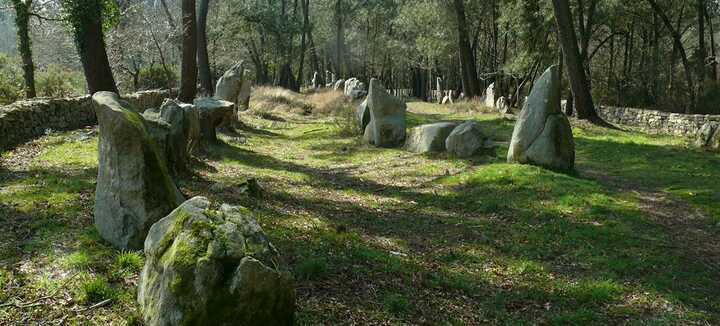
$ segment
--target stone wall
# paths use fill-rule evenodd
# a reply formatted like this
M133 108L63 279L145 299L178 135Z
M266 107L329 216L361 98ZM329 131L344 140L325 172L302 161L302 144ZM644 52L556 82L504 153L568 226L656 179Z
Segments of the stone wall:
M48 98L19 101L7 106L0 106L0 150L5 150L45 134L47 130L57 131L77 129L97 124L97 120L92 105L90 95L73 98ZM174 97L175 92L170 90L155 90L129 94L124 97L132 106L140 111L153 107L159 107L166 98Z
M599 115L605 120L611 123L637 128L645 132L655 134L661 134L694 137L703 126L707 123L716 123L720 122L720 115L699 115L672 113L641 109L601 106L598 110Z

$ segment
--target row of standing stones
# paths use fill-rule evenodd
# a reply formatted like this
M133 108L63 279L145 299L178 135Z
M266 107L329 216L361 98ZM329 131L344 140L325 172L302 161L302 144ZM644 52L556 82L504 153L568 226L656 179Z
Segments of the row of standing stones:
M146 261L140 277L138 299L146 325L293 325L295 306L294 278L283 268L280 255L246 208L210 202L204 197L195 197L186 201L173 179L189 171L189 158L217 140L216 129L237 121L238 108L247 103L250 88L243 76L242 62L229 70L218 82L216 98L197 99L193 104L185 104L167 99L159 109L150 109L141 114L135 111L129 103L112 92L98 92L91 97L99 125L99 163L95 209L95 224L102 237L115 246L125 249L144 249Z
M379 80L371 79L367 97L357 109L359 125L364 141L379 147L398 147L404 145L405 149L416 153L447 152L456 157L464 158L474 155L480 150L494 147L494 143L484 134L479 124L475 121L453 122L443 122L421 125L406 131L406 104L400 99L389 94L384 88ZM560 80L557 66L550 66L536 82L521 111L517 117L507 157L508 162L537 165L560 171L569 171L574 169L575 153L574 139L568 118L562 113L560 104Z
M95 224L103 238L117 247L128 249L144 248L146 262L141 274L138 297L144 320L149 325L205 324L210 325L290 325L294 321L295 295L293 278L280 263L281 257L247 209L223 204L213 204L203 197L196 197L186 201L176 186L173 179L190 171L189 158L217 140L216 129L238 122L238 108L247 107L250 89L249 82L245 80L243 64L239 63L226 72L219 81L215 98L197 99L192 105L166 100L160 108L139 113L115 93L100 92L91 96L99 124L99 168L96 193ZM406 133L406 105L402 100L387 93L380 81L372 79L366 96L357 113L365 141L379 147L398 147L404 143L407 150L420 153L447 151L458 157L469 157L492 144L476 122L444 122L419 126ZM517 121L507 160L566 170L572 169L574 161L574 146L569 122L560 111L558 71L556 67L550 67L536 84ZM343 82L346 96L363 97L364 85L355 78Z

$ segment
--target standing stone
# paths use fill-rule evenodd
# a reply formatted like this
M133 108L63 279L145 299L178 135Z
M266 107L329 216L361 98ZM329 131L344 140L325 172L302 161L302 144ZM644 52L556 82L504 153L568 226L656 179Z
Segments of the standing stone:
M486 107L490 108L494 108L495 104L495 83L491 83L488 87L485 92L484 103Z
M437 77L436 80L436 89L437 99L437 103L442 103L444 100L443 94L444 94L442 87L442 79L439 77Z
M98 151L99 161L94 214L95 225L101 236L113 245L123 249L141 249L148 231L153 224L181 204L184 199L172 180L162 155L158 150L158 146L148 133L149 126L142 116L130 109L127 103L119 98L117 94L109 92L97 92L92 97L95 111L99 125L99 140Z
M243 61L240 61L229 69L221 76L216 85L215 98L221 100L235 102L240 91L242 84L245 70Z
M267 238L262 229L245 208L222 205L219 210L214 209L206 198L195 196L153 225L144 244L145 262L138 289L138 300L145 323L150 326L181 325L292 325L294 321L295 299L294 283L290 274L278 268L279 254Z
M316 90L320 88L319 79L318 80L319 76L318 71L314 72L313 77L311 82L312 84L312 88Z
M185 120L184 123L184 131L187 142L186 152L190 154L194 154L202 150L201 145L202 145L201 138L200 115L199 111L193 104L179 103L178 104L184 111Z
M444 105L448 104L452 104L454 103L453 98L453 91L451 90L447 92L447 94L442 100L441 104Z
M417 153L442 152L446 150L446 140L451 133L459 124L452 122L442 122L438 123L422 125L409 130L405 146L408 151Z
M695 142L695 146L706 149L716 150L720 149L720 123L716 122L706 122L699 130L696 136Z
M233 115L235 105L231 102L210 98L203 98L194 100L194 106L199 113L201 138L206 144L211 143L217 143L217 138L216 129L224 124L228 115Z
M370 123L371 117L370 111L368 105L368 99L366 98L358 107L357 112L358 120L361 132L364 132L368 124Z
M487 137L483 133L479 124L474 121L466 121L455 128L446 139L445 145L447 150L450 155L461 158L469 157L475 154L479 149L483 148L488 141Z
M249 110L249 104L251 95L251 91L253 83L250 78L244 78L242 82L241 86L236 102L236 106L235 110L237 115L239 112ZM248 76L250 72L246 70L243 76ZM238 118L238 122L240 118L238 115L237 120Z
M544 73L535 83L530 95L518 117L514 130L508 154L508 162L516 162L524 164L533 164L560 170L570 170L574 169L575 151L572 130L567 118L562 112L560 106L560 83L558 69L556 65L547 69Z
M499 112L503 114L507 114L511 113L510 107L509 106L504 96L501 96L496 102L495 107Z
M343 88L345 84L345 80L344 79L340 79L336 81L334 85L333 90L338 91L342 89L340 88Z
M149 109L142 116L148 121L150 134L154 138L167 161L168 166L173 175L181 175L190 172L189 159L192 154L190 143L198 142L198 139L191 139L199 136L194 131L190 130L192 122L186 121L186 119L194 119L191 114L186 115L185 110L181 107L177 101L167 99L158 110Z
M406 133L406 106L405 102L398 98L388 94L381 82L376 79L372 79L370 83L369 92L367 99L371 117L370 122L366 128L365 133L371 137L365 140L379 147L393 147L400 146L405 139ZM371 128L368 132L367 128Z

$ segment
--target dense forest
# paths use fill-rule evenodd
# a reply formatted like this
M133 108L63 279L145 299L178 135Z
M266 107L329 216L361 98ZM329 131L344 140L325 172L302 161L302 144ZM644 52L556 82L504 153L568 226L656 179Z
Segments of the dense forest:
M251 65L257 85L281 85L294 90L307 86L316 71L323 80L328 70L340 78L359 78L378 77L394 88L408 88L416 98L427 98L437 86L436 77L442 78L442 87L472 96L480 96L488 85L497 82L497 91L515 104L527 94L533 81L546 66L559 60L561 45L552 2L540 0L445 1L441 0L406 1L402 0L242 0L212 1L196 2L198 41L199 81L202 88L212 88L213 82L236 61L244 60ZM708 0L663 1L570 0L561 2L571 7L567 22L573 29L582 69L589 78L588 86L597 104L649 108L675 112L718 113L720 94L716 56L716 27L720 10L717 2ZM104 35L87 36L105 38L109 63L118 87L124 91L178 86L182 54L182 5L189 5L182 1L51 1L7 0L0 15L1 62L0 99L6 103L23 97L83 94L87 88L81 75L82 40L73 35L73 29L86 12L78 13L72 8L96 6ZM563 97L573 99L568 86Z

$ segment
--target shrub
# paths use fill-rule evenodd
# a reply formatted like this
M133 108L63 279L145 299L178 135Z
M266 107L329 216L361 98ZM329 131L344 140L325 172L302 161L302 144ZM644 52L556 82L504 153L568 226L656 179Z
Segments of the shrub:
M68 70L56 65L51 65L37 72L36 79L36 87L38 96L45 97L63 97L78 96L85 93L86 88L84 78L81 72Z
M140 69L138 85L139 90L162 89L166 89L175 87L177 79L177 77L173 71L169 69L167 71L164 67L157 65L153 65Z
M23 86L22 73L19 68L19 64L16 59L11 58L4 54L0 53L0 105L12 103L23 97Z
M116 267L120 270L132 273L139 272L142 268L144 263L142 255L138 252L132 251L123 251L118 254L115 263Z

